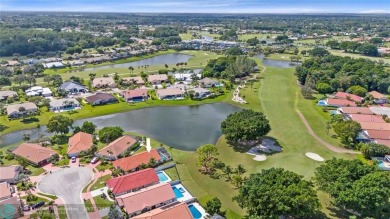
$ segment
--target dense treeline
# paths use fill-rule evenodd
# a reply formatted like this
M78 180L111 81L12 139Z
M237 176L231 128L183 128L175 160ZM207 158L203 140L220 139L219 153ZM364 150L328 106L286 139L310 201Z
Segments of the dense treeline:
M210 60L205 67L202 72L202 76L205 77L226 78L233 82L236 78L246 76L250 73L254 72L257 65L255 61L247 56L243 55L235 56L219 57L220 58Z
M309 87L313 89L326 87L329 88L329 92L332 92L340 90L346 91L350 88L357 85L367 89L368 91L375 90L384 93L390 93L390 72L381 65L367 59L354 59L350 57L341 57L327 54L323 56L316 56L303 62L302 65L296 67L295 73L300 83L306 87ZM315 86L319 84L322 86Z

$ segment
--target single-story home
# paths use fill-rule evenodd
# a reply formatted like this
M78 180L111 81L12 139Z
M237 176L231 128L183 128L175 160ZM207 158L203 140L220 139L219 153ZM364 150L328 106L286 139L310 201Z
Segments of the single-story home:
M334 96L339 99L345 99L350 100L357 103L362 103L364 99L365 98L356 95L343 92L339 92L341 91L337 92Z
M356 122L366 122L381 123L385 123L387 122L383 120L381 115L373 115L355 114L349 114L347 117Z
M46 68L64 68L65 66L62 62L58 62L58 61L56 62L51 62L45 63L42 65Z
M24 103L8 105L6 109L7 113L7 116L10 118L17 118L27 114L33 114L37 113L38 109L38 108L35 103L29 102L25 102L27 103ZM25 110L20 110L23 109Z
M118 101L112 94L104 93L97 93L91 96L87 97L86 98L87 102L91 104L92 105L100 105L112 103L118 102Z
M138 141L132 137L127 135L120 137L109 144L103 148L99 151L98 150L97 156L103 156L105 159L110 160L115 160L128 150L130 148L136 144L138 144Z
M156 91L156 93L157 97L161 100L167 100L178 99L182 99L184 96L184 91L180 90L182 89L174 88L171 88L167 89L160 89Z
M92 86L95 88L116 88L117 86L113 78L111 77L102 77L100 78L95 78L92 82Z
M1 182L0 185L0 201L3 200L7 199L12 197L11 188L10 184L7 182Z
M342 108L338 108L338 110L341 114L345 115L350 114L357 114L370 115L374 115L375 113L371 111L368 107L340 107Z
M162 83L167 81L168 80L168 76L165 74L160 74L156 75L148 75L148 82L149 82L153 85L157 85L162 84Z
M5 90L7 91L0 91L0 101L5 100L7 100L9 98L16 98L18 96L17 92L9 90Z
M206 77L207 78L204 78L200 80L198 80L199 85L204 88L208 88L213 87L217 84L217 82L211 79Z
M20 145L14 150L11 152L16 156L18 156L23 158L27 160L36 166L42 166L48 163L49 158L53 155L57 154L55 151L50 148L46 147L43 147L37 144L27 143L23 143Z
M359 125L360 123L362 129L365 130L383 130L390 131L390 123L385 123L369 122L359 122Z
M107 187L111 190L114 195L115 196L119 196L127 193L134 192L146 187L159 183L159 179L157 175L155 170L152 168L148 168L143 170L138 171L125 175L110 179L106 181L106 183Z
M386 146L390 148L390 140L376 139L374 139L374 142L377 144L381 144Z
M139 167L140 165L144 164L148 164L152 158L156 161L156 164L163 162L159 153L156 149L153 149L149 152L147 151L132 155L133 156L123 158L113 161L113 166L117 168L119 168L126 172L131 172L136 171Z
M21 174L22 168L22 167L18 165L13 165L9 166L0 166L0 182L7 182L11 184L15 184L17 182L20 172Z
M369 92L369 94L370 95L374 98L374 102L377 104L384 104L388 102L388 98L384 95L376 91L373 91Z
M88 89L83 85L77 82L71 81L67 81L63 83L58 89L69 93L77 93L84 92L82 93L88 92Z
M9 212L3 211L2 212L2 218L13 219L20 218L23 216L22 211L23 213L21 206L21 200L19 200L17 196L13 196L11 197L0 201L0 206L4 206L9 205L7 206L12 206L14 210ZM3 208L2 210L4 210ZM23 218L25 218L24 216Z
M327 98L325 102L326 102L325 106L342 107L355 107L357 106L355 102L345 99L339 99Z
M116 197L116 201L119 206L131 217L138 215L144 212L152 210L152 209L166 205L176 201L176 197L170 184L166 183L161 183L145 188L133 193L129 193L118 197Z
M67 153L69 157L77 157L80 152L85 151L91 148L93 144L93 137L91 134L83 132L78 132L68 139L68 148Z
M75 99L73 98L65 98L61 99L51 99L50 104L50 110L53 111L62 111L73 110L79 107L81 107L80 103Z
M363 132L371 139L389 140L390 140L390 131L380 130L367 130Z
M202 88L195 88L191 89L195 92L195 98L204 98L208 97L211 93L209 90Z
M133 90L129 90L123 91L122 96L123 94L124 99L128 102L138 102L143 101L147 99L148 99L148 90L146 89L135 89Z
M166 205L162 207L156 208L152 210L133 217L131 218L136 219L152 219L171 218L190 219L194 219L191 213L187 204L188 203L182 202L174 202L174 203Z
M142 86L145 85L145 82L142 77L138 76L136 77L130 77L122 78L122 79L125 84L134 84Z

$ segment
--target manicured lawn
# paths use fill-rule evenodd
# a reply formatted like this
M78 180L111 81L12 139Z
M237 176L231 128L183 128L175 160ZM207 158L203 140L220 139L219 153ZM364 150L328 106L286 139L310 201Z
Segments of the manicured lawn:
M170 168L163 171L170 177L172 181L179 180L179 178L175 168L173 167L174 168Z
M43 198L32 195L37 198L35 199L37 200L32 201L28 201L27 203L27 196L21 197L21 199L23 199L25 203L30 204L34 204L41 201L45 202L46 205L47 203L51 200Z
M39 195L47 197L50 199L54 200L57 199L57 196L53 195L46 194L40 193L38 193Z
M87 212L94 212L94 209L90 200L88 199L84 201L85 209L86 207Z
M111 175L107 175L100 177L91 187L90 191L91 191L105 187L105 181L111 178ZM97 174L99 174L98 172Z
M99 196L96 196L92 198L94 199L96 205L98 208L99 209L106 208L111 206L115 203L107 199L104 199Z
M40 168L34 167L30 165L30 166L27 167L28 170L31 171L31 176L37 176L45 172L43 168Z
M104 164L100 164L95 168L99 171L104 171L113 167L112 163L108 162L107 164L103 165Z
M183 33L179 34L179 35L182 40L189 40L193 38L193 37L191 33Z
M58 209L60 219L67 219L67 217L66 210L64 206L59 206L57 207Z

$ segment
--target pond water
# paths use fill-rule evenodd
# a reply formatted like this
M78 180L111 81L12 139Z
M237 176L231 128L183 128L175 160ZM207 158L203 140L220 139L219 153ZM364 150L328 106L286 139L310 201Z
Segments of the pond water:
M75 121L75 125L81 126L84 121L90 121L97 125L98 129L108 126L120 126L126 131L137 132L155 139L165 144L181 150L195 150L201 145L209 143L214 144L221 135L220 124L229 114L239 111L240 108L227 104L221 103L194 106L160 107L148 108L108 115L79 120ZM23 137L23 133L29 133L32 139L37 139L39 134L49 135L45 131L47 127L43 126L39 129L34 129L18 131L0 136L0 147L6 146L21 141Z
M150 65L148 66L157 65L165 65L165 64L169 65L176 64L182 62L186 62L193 56L185 54L174 53L172 54L167 54L155 56L150 58L144 59L137 61L125 63L117 64L112 64L103 66L99 66L86 68L82 71L90 71L102 69L117 68L128 68L129 66L138 67L136 66Z
M264 65L267 66L281 68L292 68L296 66L296 64L292 64L290 61L278 60L273 60L265 58L264 54L258 54L253 57L261 59Z

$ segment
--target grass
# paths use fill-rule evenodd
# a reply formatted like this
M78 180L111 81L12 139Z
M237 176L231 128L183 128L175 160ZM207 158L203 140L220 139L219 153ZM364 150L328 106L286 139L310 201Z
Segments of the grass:
M88 199L84 201L85 209L86 207L87 212L94 212L94 209L90 200Z
M46 194L40 193L38 193L39 195L47 197L53 200L57 199L57 196L53 195Z
M42 168L38 167L35 167L30 165L26 168L30 171L31 171L31 174L29 175L33 176L37 176L45 172L46 171Z
M107 199L104 199L99 196L96 196L94 197L93 198L98 209L106 208L111 206L115 203Z
M26 202L24 203L30 204L34 204L38 202L42 202L41 201L45 202L46 205L50 200L48 199L43 198L32 195L37 199L33 201L27 201L27 196L21 197L21 199L22 199Z
M105 187L105 181L111 178L111 175L106 175L104 176L103 176L99 178L98 179L91 187L90 191L91 191Z
M65 206L58 206L57 209L58 207L59 218L62 219L67 219L67 216Z
M260 40L262 39L266 39L268 35L271 39L272 36L276 36L276 34L265 34L259 33L257 34L242 34L238 36L238 39L244 41L245 41L252 38L256 37Z
M170 168L163 171L170 177L172 181L179 180L178 174L176 170L176 168L172 167L174 168Z

